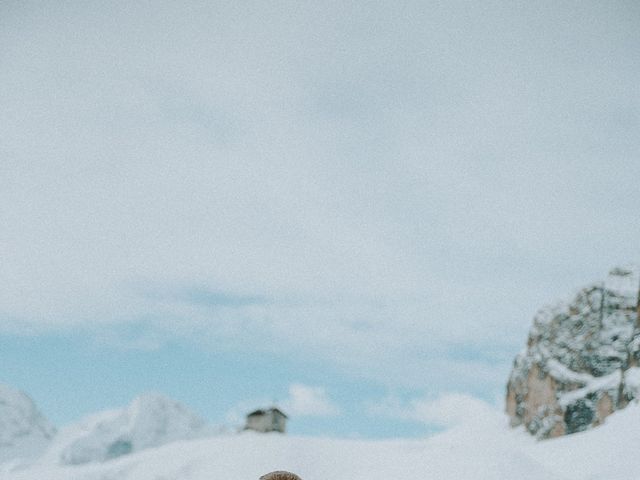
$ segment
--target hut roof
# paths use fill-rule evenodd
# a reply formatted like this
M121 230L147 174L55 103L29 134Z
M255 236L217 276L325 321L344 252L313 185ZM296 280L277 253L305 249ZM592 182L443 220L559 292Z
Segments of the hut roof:
M268 412L276 412L283 416L283 417L288 418L288 416L283 412L279 409L275 407L271 407L273 408L265 409L259 409L252 412L247 415L248 417L255 416L260 416L264 415Z

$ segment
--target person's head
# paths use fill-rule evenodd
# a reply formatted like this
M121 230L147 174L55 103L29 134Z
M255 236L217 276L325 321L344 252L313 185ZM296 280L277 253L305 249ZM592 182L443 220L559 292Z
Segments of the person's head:
M260 477L260 480L303 480L299 476L293 473L285 471L275 471L264 475Z

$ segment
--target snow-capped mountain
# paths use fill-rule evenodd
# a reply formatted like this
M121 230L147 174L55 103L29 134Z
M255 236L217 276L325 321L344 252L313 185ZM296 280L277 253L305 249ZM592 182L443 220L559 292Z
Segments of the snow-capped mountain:
M514 426L523 424L529 432L540 438L554 437L583 430L602 423L613 411L623 408L633 399L640 396L640 327L638 320L640 273L637 267L613 268L605 281L585 287L571 300L542 309L535 317L533 326L530 331L526 349L516 357L507 388L507 411Z
M24 393L5 385L0 385L0 461L5 461L11 459L18 459L31 458L39 455L49 444L55 433L55 429L43 415L39 412L31 398Z
M89 416L77 424L61 429L52 446L46 454L44 461L67 464L79 464L107 460L149 448L180 440L196 438L208 434L209 430L204 420L193 413L181 404L160 394L146 394L135 398L129 406L121 410L106 411Z

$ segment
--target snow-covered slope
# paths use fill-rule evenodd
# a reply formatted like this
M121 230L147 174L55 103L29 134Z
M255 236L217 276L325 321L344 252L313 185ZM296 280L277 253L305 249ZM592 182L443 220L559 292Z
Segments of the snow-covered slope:
M195 438L206 435L209 431L204 421L178 402L158 394L146 394L138 397L125 409L102 412L86 418L79 423L62 429L43 459L44 462L71 464L79 464L107 460L149 448L180 440Z
M31 399L24 393L7 386L0 384L0 462L11 459L30 458L39 455L48 445L55 432L54 428L40 413Z
M212 480L235 479L255 480L268 471L283 469L296 472L305 480L387 480L391 478L459 480L502 480L512 478L528 480L636 480L640 471L640 458L637 454L637 446L640 439L640 407L634 403L626 409L613 414L601 428L545 442L537 442L522 429L509 430L507 418L498 414L460 425L443 433L421 440L390 440L382 441L297 437L248 433L177 442L105 462L80 465L54 465L41 463L26 469L4 472L2 480Z

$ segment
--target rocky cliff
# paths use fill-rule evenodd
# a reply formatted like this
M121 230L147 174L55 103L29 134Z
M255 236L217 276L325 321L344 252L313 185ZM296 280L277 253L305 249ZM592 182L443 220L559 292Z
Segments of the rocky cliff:
M614 268L605 281L587 286L579 291L573 299L543 309L535 316L526 347L516 358L507 386L507 410L513 426L524 425L529 432L539 438L548 438L581 431L600 424L614 411L623 408L632 400L640 397L640 328L638 320L640 273L637 267Z

